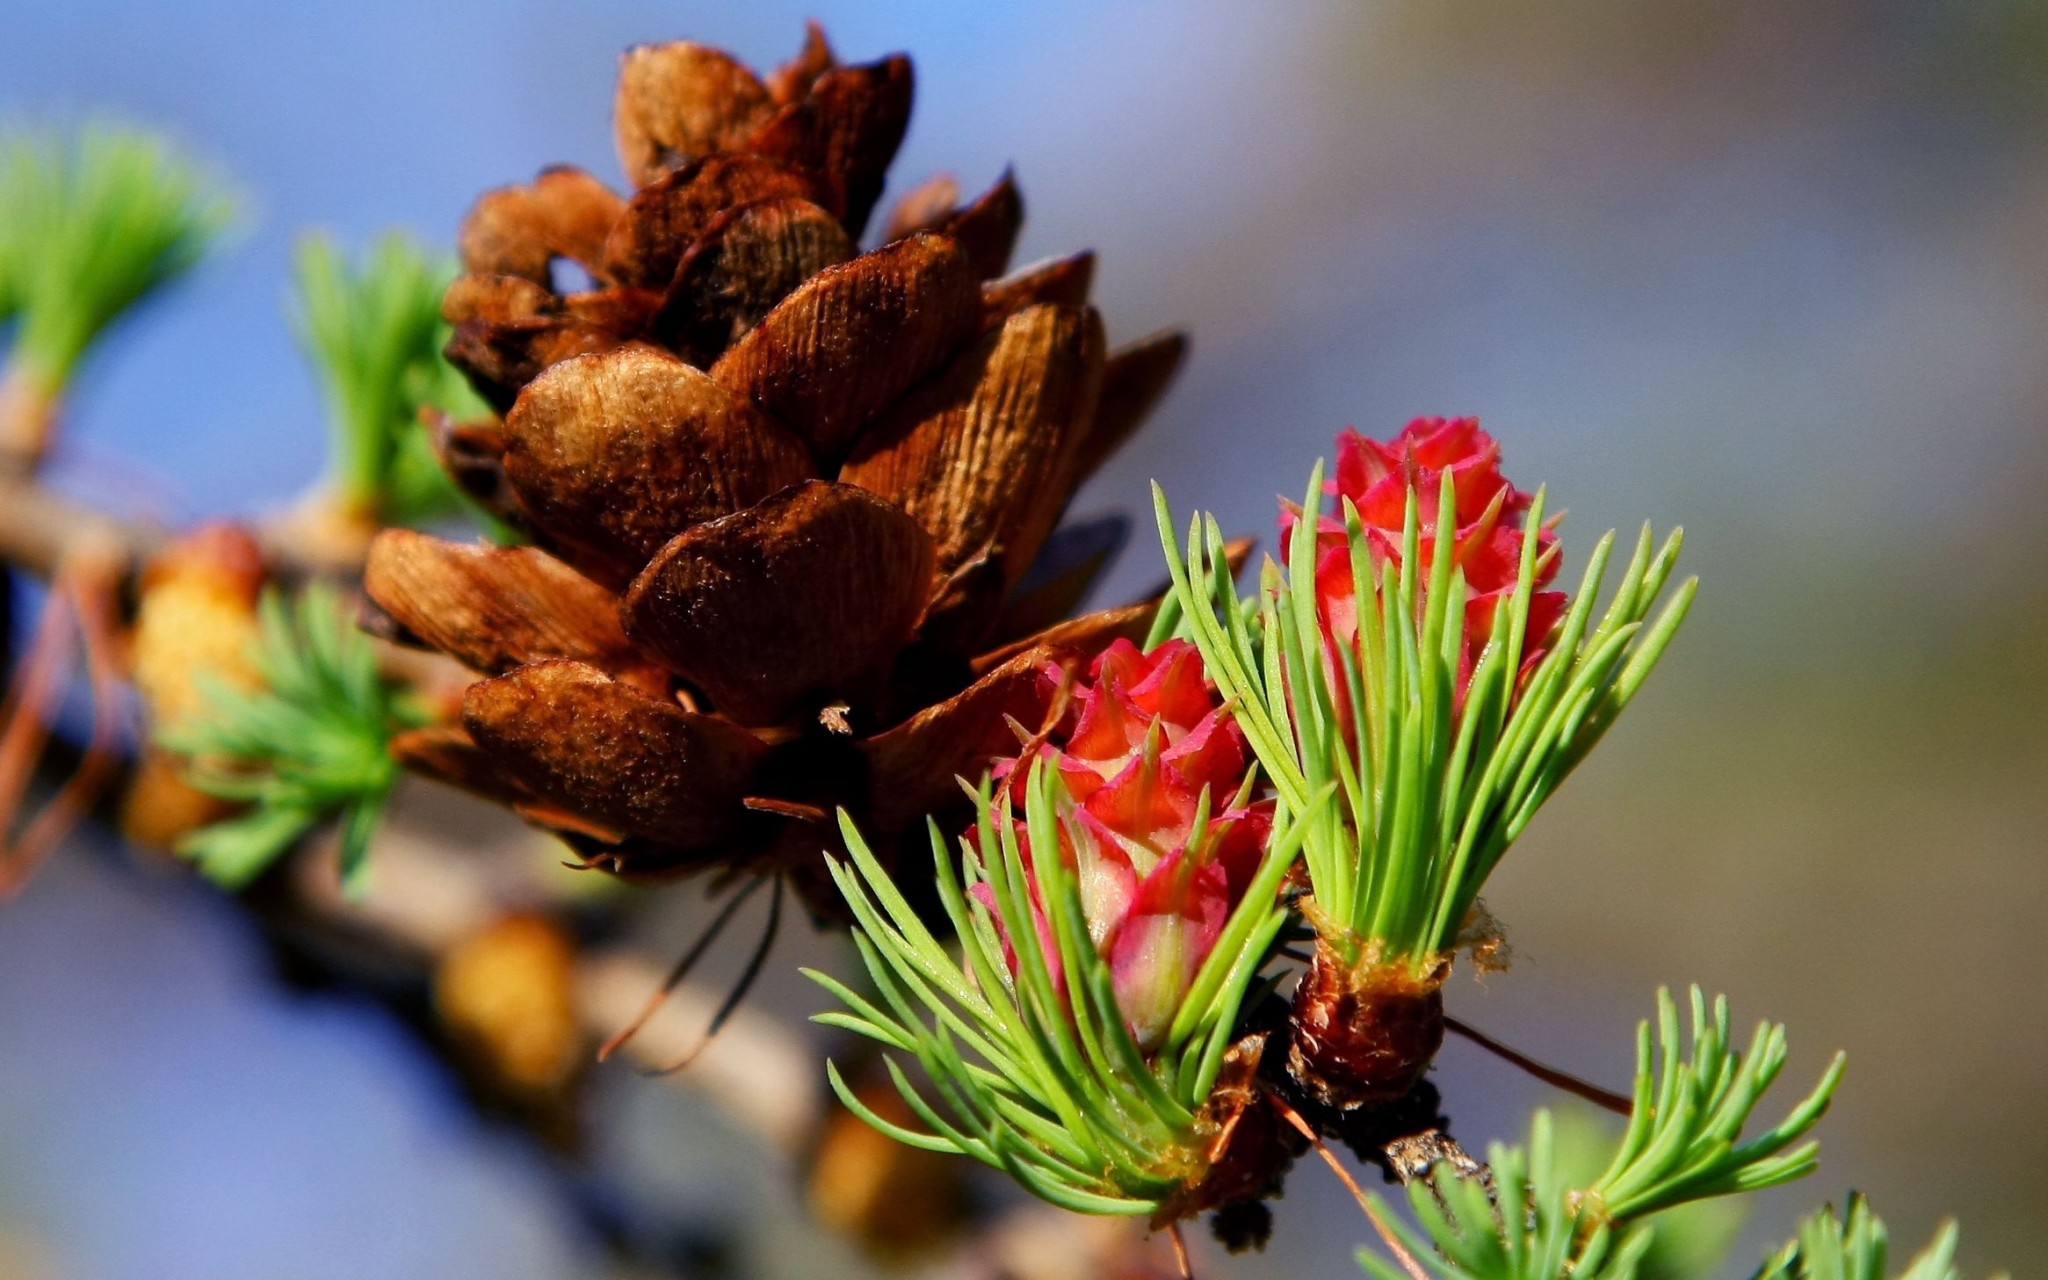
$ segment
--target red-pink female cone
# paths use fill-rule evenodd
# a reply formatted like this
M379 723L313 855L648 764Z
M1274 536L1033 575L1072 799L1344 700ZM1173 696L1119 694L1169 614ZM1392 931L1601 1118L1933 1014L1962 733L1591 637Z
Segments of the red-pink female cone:
M1348 428L1338 438L1337 471L1324 490L1339 501L1335 511L1318 518L1316 579L1322 615L1332 643L1350 646L1357 636L1356 599L1342 501L1347 498L1357 508L1377 566L1400 563L1409 492L1417 494L1422 582L1439 546L1437 495L1443 474L1450 473L1456 494L1455 564L1466 580L1465 629L1459 675L1460 696L1485 645L1492 637L1496 609L1514 595L1523 541L1522 522L1532 495L1515 487L1501 472L1501 446L1471 418L1423 417L1412 420L1389 442L1376 441ZM1523 670L1531 669L1543 654L1540 644L1564 614L1565 593L1539 590L1532 597ZM1555 534L1546 529L1539 533L1535 587L1547 586L1558 570ZM1282 516L1283 539L1299 515L1290 508Z
M1091 940L1110 963L1117 1002L1142 1050L1156 1049L1257 868L1271 826L1269 806L1233 807L1249 765L1242 732L1223 708L1192 645L1176 639L1146 652L1121 639L1095 659L1088 681L1071 688L1070 708L1039 753L1059 771L1074 808L1062 823L1062 854L1075 869ZM1059 961L1041 920L1041 941L1056 975ZM1047 679L1064 681L1067 673L1050 667ZM977 886L977 896L989 902L987 886Z

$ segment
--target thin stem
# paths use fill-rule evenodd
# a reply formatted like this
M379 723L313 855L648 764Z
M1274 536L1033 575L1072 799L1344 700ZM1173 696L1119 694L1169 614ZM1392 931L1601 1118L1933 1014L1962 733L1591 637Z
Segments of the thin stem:
M741 907L762 884L760 878L750 878L728 901L672 968L641 1010L626 1026L606 1040L597 1052L596 1057L601 1063L631 1040L684 980Z
M1632 1114L1633 1104L1628 1097L1593 1084L1561 1070L1544 1065L1449 1015L1443 1019L1446 1029L1459 1035L1546 1083L1624 1117Z
M60 570L32 646L22 666L20 686L0 711L6 727L0 734L0 899L14 895L92 807L114 772L120 726L113 593L118 574L117 558L89 549L75 554ZM58 692L58 678L64 667L64 629L67 616L77 630L84 653L94 708L89 739L80 763L55 796L28 825L17 842L7 841L6 832L15 807L24 798L34 765L50 735L49 721Z
M712 1041L749 992L760 973L778 935L784 892L784 880L778 875L774 881L769 914L762 936L742 973L716 1012L699 1043L673 1064L662 1068L643 1071L641 1075L653 1078L671 1075L686 1069Z
M1351 1174L1329 1149L1320 1136L1297 1111L1276 1094L1268 1092L1265 1097L1277 1108L1283 1118L1307 1139L1353 1197L1388 1250L1414 1280L1431 1280L1419 1261L1404 1245Z

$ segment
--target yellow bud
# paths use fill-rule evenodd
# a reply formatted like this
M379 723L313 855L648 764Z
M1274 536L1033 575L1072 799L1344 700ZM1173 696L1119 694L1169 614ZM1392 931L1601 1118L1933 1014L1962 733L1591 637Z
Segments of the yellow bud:
M144 576L131 649L131 677L147 703L154 728L181 725L204 706L202 672L231 687L252 688L259 682L249 657L258 633L256 606L265 578L260 550L245 529L225 524L205 526L184 536L154 560Z
M434 979L434 1004L445 1027L510 1091L528 1096L554 1092L567 1084L579 1064L583 1042L574 1011L572 986L575 950L563 927L544 917L523 914L505 917L463 940L443 958Z

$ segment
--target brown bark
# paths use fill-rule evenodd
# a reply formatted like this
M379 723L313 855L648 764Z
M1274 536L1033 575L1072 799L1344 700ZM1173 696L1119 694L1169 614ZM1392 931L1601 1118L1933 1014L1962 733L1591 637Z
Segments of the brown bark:
M126 552L132 564L139 564L164 541L163 531L129 524L81 505L36 485L27 474L11 471L4 453L0 453L0 561L44 580L52 576L67 551L90 545L118 548Z

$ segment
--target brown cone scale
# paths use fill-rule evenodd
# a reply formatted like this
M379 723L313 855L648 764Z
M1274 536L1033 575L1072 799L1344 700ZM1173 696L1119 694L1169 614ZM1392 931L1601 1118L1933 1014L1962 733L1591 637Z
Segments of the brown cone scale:
M774 109L766 88L750 70L725 52L690 41L635 46L622 57L614 114L619 157L635 181L646 186L671 169L707 153L736 149Z
M913 98L913 71L908 57L895 55L867 65L829 68L814 78L805 97L781 108L751 136L748 147L816 177L822 203L840 216L850 233L858 237L882 188L889 165L906 131Z
M710 370L713 378L795 429L820 455L838 457L868 420L935 369L979 328L980 296L970 262L949 238L922 233L821 272L795 291L727 351Z
M432 424L436 448L462 486L535 544L512 552L394 531L380 539L366 586L396 638L445 652L474 671L460 720L408 734L398 753L406 767L497 800L567 839L588 863L637 879L717 869L786 874L818 914L838 913L819 853L839 848L834 810L845 807L881 857L921 840L925 814L964 805L955 776L977 777L1044 721L1063 669L1085 664L1110 638L1143 634L1155 602L1069 619L1109 555L1055 531L1074 491L1155 402L1179 361L1180 338L1112 349L1089 297L1094 257L1084 251L1006 276L1025 203L1009 171L969 200L950 178L914 187L864 253L860 238L908 121L915 76L903 56L844 65L812 26L797 57L765 78L723 52L690 43L638 46L622 60L614 117L627 191L560 165L481 197L460 231L464 269L442 304L455 333L446 352L503 420Z
M698 369L650 345L634 344L604 355L568 359L549 368L523 392L505 424L504 472L530 522L564 545L581 548L605 567L629 574L679 533L751 505L814 474L810 454L792 434Z
M575 795L579 809L601 824L632 834L694 847L729 834L736 810L731 802L742 796L765 748L758 739L721 718L684 711L669 701L651 698L583 663L551 659L470 686L464 698L463 722L476 744L507 764L512 775L543 796Z
M365 588L387 613L417 639L477 671L493 675L551 657L586 661L616 676L635 676L649 665L620 630L613 595L539 549L454 544L409 530L394 530L374 541L365 569Z
M813 192L809 181L770 159L743 153L711 155L666 175L634 196L602 246L602 260L607 275L620 283L659 290L666 287L682 258L721 214L748 204L783 198L804 198Z
M1092 287L1095 259L1093 252L1084 251L1070 256L1033 264L983 286L984 328L994 328L1015 312L1040 304L1054 304L1077 307L1085 305Z
M462 226L459 242L460 258L467 272L521 277L547 286L552 259L592 260L602 253L605 242L624 210L621 199L594 176L567 165L544 169L532 185L501 188L482 196Z
M688 358L708 363L810 277L853 256L856 248L840 224L818 205L796 195L753 201L715 216L679 260L665 307L656 317L651 336Z
M1332 948L1321 940L1294 993L1288 1075L1308 1096L1323 1105L1346 1110L1392 1103L1409 1094L1441 1046L1444 1033L1441 988L1451 966L1441 958L1420 974L1405 964L1348 963Z
M940 571L951 573L991 544L998 549L1004 588L1014 585L1050 531L1063 495L1058 484L1094 411L1102 361L1101 324L1089 309L1040 306L1021 311L911 395L877 425L841 475L899 504L937 533Z
M853 693L847 683L879 672L881 665L903 645L930 590L933 568L932 538L906 513L853 486L810 481L763 502L680 535L655 555L621 602L627 633L743 723L765 723L788 711L806 695Z

